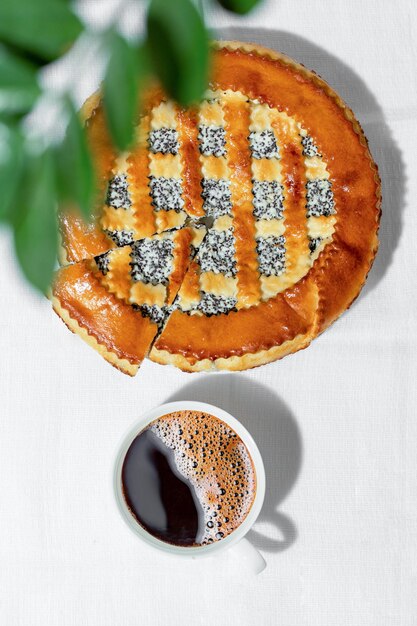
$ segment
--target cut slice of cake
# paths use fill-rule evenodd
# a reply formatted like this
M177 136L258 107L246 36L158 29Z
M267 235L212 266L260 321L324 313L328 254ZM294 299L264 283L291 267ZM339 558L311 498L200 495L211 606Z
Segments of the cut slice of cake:
M58 270L53 284L51 297L54 309L69 328L95 349L110 363L125 373L132 375L136 373L143 359L148 353L155 338L162 328L192 259L198 249L205 234L205 228L190 226L139 240L120 248L111 250L92 259L87 259L62 268Z

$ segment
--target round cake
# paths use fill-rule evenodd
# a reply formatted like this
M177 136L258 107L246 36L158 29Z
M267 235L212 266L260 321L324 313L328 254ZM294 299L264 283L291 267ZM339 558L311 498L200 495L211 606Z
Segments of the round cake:
M200 105L186 109L169 100L158 86L150 88L144 96L138 117L135 144L126 154L116 154L106 128L100 93L93 94L82 110L105 201L88 225L76 213L61 214L62 263L53 288L53 306L71 329L81 335L109 361L127 373L134 374L145 355L160 364L172 364L188 371L216 369L240 370L268 363L305 347L347 309L362 288L376 253L381 200L379 176L365 137L351 110L321 78L286 56L250 43L217 42L214 46L210 87ZM124 331L128 319L129 337Z

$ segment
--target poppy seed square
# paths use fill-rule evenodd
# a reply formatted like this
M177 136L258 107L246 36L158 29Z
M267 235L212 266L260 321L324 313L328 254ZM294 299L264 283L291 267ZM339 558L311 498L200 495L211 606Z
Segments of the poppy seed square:
M279 158L279 152L275 136L272 130L264 130L262 131L252 131L249 136L249 142L252 153L252 157L256 159L260 159L264 158L268 159L275 158Z
M315 179L307 182L306 186L307 212L307 217L316 216L329 216L335 212L334 207L334 200L331 183L329 180L323 179Z
M172 265L174 242L170 239L145 239L134 242L132 245L131 260L131 275L133 280L154 285L160 284L167 285Z
M269 220L274 219L282 219L284 206L283 205L283 186L276 181L263 181L253 180L252 192L254 197L253 202L253 213L256 219L265 219Z
M182 191L181 184L181 179L160 177L151 177L150 182L150 187L152 199L152 203L156 210L174 210L178 212L183 208L184 202L181 196Z
M106 200L106 204L116 209L122 208L127 209L132 205L129 192L127 178L126 174L119 174L109 180Z
M208 272L221 273L226 276L235 276L236 272L235 247L235 240L232 229L221 231L213 229L209 230L200 248L199 255L199 261L202 272Z
M230 185L229 181L222 179L202 179L202 192L201 194L204 200L203 208L205 209L206 215L215 218L215 219L223 215L230 215L232 207L231 198Z
M211 125L210 126L202 125L199 128L199 132L198 136L200 152L205 156L211 156L220 157L226 155L226 137L224 127Z
M176 155L179 149L178 134L175 129L165 127L156 130L152 130L149 135L149 142L150 150L154 153L171 154Z
M278 276L283 273L285 266L285 236L270 236L268 237L261 237L257 239L257 247L256 245L259 263L259 272L265 276Z

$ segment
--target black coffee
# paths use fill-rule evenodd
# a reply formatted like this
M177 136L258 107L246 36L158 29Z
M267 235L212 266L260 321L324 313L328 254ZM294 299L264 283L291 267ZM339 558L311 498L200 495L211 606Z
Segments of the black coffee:
M253 462L245 445L238 435L221 420L209 414L196 411L180 411L163 416L154 421L134 439L125 457L122 469L122 485L124 498L129 509L140 525L153 535L166 542L180 546L204 545L224 538L239 526L247 516L255 497L256 480Z

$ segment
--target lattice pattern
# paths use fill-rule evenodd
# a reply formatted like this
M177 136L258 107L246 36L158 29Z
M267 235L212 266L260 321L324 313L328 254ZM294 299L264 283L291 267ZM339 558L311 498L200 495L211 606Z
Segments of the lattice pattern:
M168 281L169 268L159 266L163 249L167 261L171 254L167 239L154 240L152 245L132 243L145 236L182 226L188 217L208 216L215 221L197 255L193 272L180 294L177 305L193 314L215 315L252 306L281 292L301 279L332 237L336 216L333 193L325 162L315 141L293 118L266 105L250 101L240 92L209 92L197 110L184 111L171 102L159 101L141 120L137 130L137 141L132 153L122 155L116 160L108 186L101 224L110 241L117 246L131 246L139 262L131 259L132 275L139 283L156 286ZM112 274L109 257L102 256L99 262L104 277ZM293 186L294 174L303 184L304 194ZM161 311L151 308L145 310L150 317L161 317ZM147 307L161 306L156 302L145 301Z
M198 134L201 174L201 194L205 214L215 220L198 253L192 271L181 288L176 306L194 315L217 315L254 305L258 302L272 297L301 279L308 271L318 255L331 238L335 216L333 198L328 192L314 193L315 189L329 190L327 170L318 148L311 137L290 116L257 103L249 103L242 94L231 92L209 92L207 100L202 103L198 115ZM294 167L304 183L304 195L297 195L292 186ZM305 238L300 241L300 230L304 230Z

